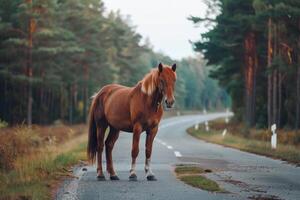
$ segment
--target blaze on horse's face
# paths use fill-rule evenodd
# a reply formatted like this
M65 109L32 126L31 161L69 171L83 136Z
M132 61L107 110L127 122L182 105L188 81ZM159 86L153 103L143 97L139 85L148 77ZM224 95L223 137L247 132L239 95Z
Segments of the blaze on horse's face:
M167 108L171 108L175 102L174 92L176 77L176 64L173 64L172 67L162 67L164 66L160 63L158 66L159 74L159 88L160 90L163 94L165 98L165 101Z

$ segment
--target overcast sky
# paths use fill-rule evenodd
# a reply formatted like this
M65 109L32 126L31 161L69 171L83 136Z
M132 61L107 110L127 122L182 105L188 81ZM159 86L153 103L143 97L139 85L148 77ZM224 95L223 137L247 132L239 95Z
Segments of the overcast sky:
M123 16L130 15L131 17L132 24L137 26L137 32L141 34L144 38L149 37L151 43L156 51L161 51L172 58L181 59L182 57L193 56L194 54L189 40L194 41L200 39L200 32L205 32L205 28L195 28L192 22L186 19L191 15L198 16L204 16L206 7L201 0L104 0L105 6L107 10L120 10Z

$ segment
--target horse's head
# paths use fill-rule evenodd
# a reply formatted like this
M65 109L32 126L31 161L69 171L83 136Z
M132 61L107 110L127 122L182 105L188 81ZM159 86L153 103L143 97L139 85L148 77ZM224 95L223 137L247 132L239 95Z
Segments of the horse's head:
M169 108L171 108L175 102L174 91L175 87L176 75L176 64L174 64L171 66L164 66L160 63L158 66L159 76L159 80L158 87L161 93L164 95L165 99L166 106Z

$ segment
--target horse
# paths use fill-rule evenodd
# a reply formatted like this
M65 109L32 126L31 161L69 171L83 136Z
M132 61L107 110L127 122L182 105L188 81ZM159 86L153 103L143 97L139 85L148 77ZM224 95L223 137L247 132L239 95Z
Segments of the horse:
M152 181L157 180L150 167L150 163L152 150L152 145L155 137L158 131L158 127L163 113L163 100L165 100L165 104L167 108L172 108L175 101L174 93L176 77L176 63L171 66L160 64L153 69L140 81L133 87L128 87L116 84L110 84L105 86L97 93L94 96L90 107L87 155L90 162L94 163L97 156L97 178L99 181L106 180L102 168L102 151L105 144L106 164L106 169L110 176L110 180L120 180L113 167L112 152L114 145L119 136L120 131L133 132L131 155L132 159L129 180L133 181L137 181L136 169L136 159L139 153L139 142L141 133L145 131L146 135L145 152L146 156L145 163L145 171L147 180ZM105 132L109 126L109 133L104 143Z

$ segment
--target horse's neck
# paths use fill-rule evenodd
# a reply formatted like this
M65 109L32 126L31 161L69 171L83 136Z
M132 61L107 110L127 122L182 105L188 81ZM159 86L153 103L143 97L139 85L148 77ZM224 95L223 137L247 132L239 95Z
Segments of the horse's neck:
M163 94L159 91L158 87L152 95L152 105L157 108L161 104L163 99Z
M154 92L150 95L143 93L141 89L141 84L138 84L135 89L136 90L143 95L140 96L142 96L146 99L142 99L140 100L144 102L143 103L148 105L149 107L150 108L155 110L156 111L161 104L161 103L163 99L163 95L159 90L157 87Z

